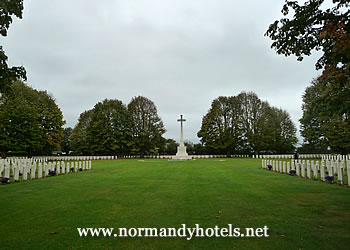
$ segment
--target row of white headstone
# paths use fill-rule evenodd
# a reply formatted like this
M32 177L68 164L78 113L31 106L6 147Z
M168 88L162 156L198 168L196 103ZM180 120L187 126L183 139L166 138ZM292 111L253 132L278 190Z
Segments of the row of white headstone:
M344 180L347 175L347 183L350 187L350 160L345 161L331 160L312 161L298 160L286 161L270 160L262 159L262 168L269 170L268 164L272 167L271 170L277 172L289 174L291 170L294 170L296 175L302 177L310 179L319 179L322 181L326 181L326 176L337 176L337 182L342 185L344 184Z
M55 175L66 174L79 171L88 170L92 169L92 161L78 161L72 162L56 161L50 162L42 161L34 161L26 159L17 159L16 161L6 160L0 160L0 177L6 178L10 178L12 172L13 177L13 181L17 182L20 181L20 175L22 175L22 181L25 181L29 179L40 179L44 177L48 177L50 175L50 171L55 171Z
M117 156L40 156L36 157L32 157L35 159L42 159L46 161L82 161L101 160L110 160L117 159Z
M322 155L321 158L323 160L331 160L346 161L350 160L350 155L331 155L327 154L329 155Z
M340 155L320 154L299 154L299 156L297 156L301 159L313 159L332 160L344 160L342 161L350 160L350 155ZM251 156L254 158L265 159L292 159L294 158L294 154L285 154L281 155L255 155Z
M291 159L295 156L294 155L286 154L284 155L253 155L252 158L267 159Z

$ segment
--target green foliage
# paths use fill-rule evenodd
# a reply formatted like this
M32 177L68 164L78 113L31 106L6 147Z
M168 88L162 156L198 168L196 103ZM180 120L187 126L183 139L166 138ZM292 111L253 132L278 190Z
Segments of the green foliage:
M139 154L141 157L146 154L151 154L158 153L158 151L161 146L165 141L162 135L166 132L162 121L157 113L157 109L155 105L151 100L147 98L142 96L137 96L139 97L134 97L128 105L128 109L131 121L132 139L133 137L131 152L135 154Z
M243 140L241 130L242 132L242 124L239 119L242 115L242 111L237 97L219 97L212 102L211 108L208 112L203 118L202 123L202 127L198 133L198 137L200 137L203 144L205 144L212 152L217 153L223 153L230 154L236 152L236 149L241 145Z
M175 155L177 151L177 148L179 145L175 140L171 139L165 139L164 145L160 147L159 152L160 154L171 155Z
M64 128L63 133L63 140L61 144L61 150L67 154L69 154L70 151L72 151L72 147L71 138L73 129L70 127L66 127L68 128Z
M81 114L78 122L72 132L72 146L74 151L79 154L112 155L122 155L137 154L141 155L148 154L153 154L166 151L165 146L165 139L161 136L165 131L163 124L157 113L156 107L152 101L144 97L134 97L127 108L120 100L105 100L96 104L92 110L86 111Z
M325 151L329 146L334 152L341 153L346 153L350 152L350 123L349 119L350 115L349 97L345 97L350 95L350 87L349 83L345 84L341 88L340 85L341 81L335 81L333 84L329 82L322 77L320 77L313 81L310 87L307 88L303 96L303 115L300 120L301 124L301 133L304 139L307 148L311 151Z
M87 128L87 139L91 150L94 154L123 155L128 153L128 145L131 139L130 124L128 112L125 106L118 100L107 100L107 99L96 104L91 114L91 118L89 126Z
M346 64L349 63L349 19L349 1L345 0L334 0L331 8L322 8L321 6L325 0L310 0L304 3L304 5L299 5L297 1L291 1L287 0L282 9L282 12L285 17L280 20L276 20L273 24L270 25L265 35L270 37L274 41L271 46L277 53L287 56L294 54L301 61L305 55L307 56L311 55L312 50L322 50L323 54L316 64L317 69L323 68L327 65L336 65L340 63ZM287 18L291 11L295 14L292 19Z
M1 15L0 24L0 34L3 36L7 36L7 32L11 23L12 23L12 15L14 15L19 18L21 19L22 18L23 6L23 0L4 0L0 2L0 17Z
M91 117L93 110L89 110L80 114L80 116L78 122L74 128L72 132L71 140L72 142L72 148L75 153L79 153L81 154L88 155L92 154L88 141L87 129L89 126L91 121Z
M33 89L21 82L17 81L11 87L9 92L1 97L0 106L0 131L3 131L0 135L0 149L2 152L15 151L25 151L28 155L37 154L50 154L52 150L58 149L63 137L63 131L62 127L64 124L62 112L55 103L54 99L44 91L37 91Z
M262 102L253 92L247 93L243 92L237 96L225 97L220 97L214 100L210 109L207 114L203 117L201 129L198 133L202 143L208 148L211 153L216 153L220 154L225 153L228 155L238 153L252 153L269 152L280 153L292 151L297 140L295 135L296 129L287 112L279 109L270 107L267 102Z
M7 91L11 84L16 80L26 80L26 72L24 67L13 67L9 68L7 64L8 58L5 53L2 46L0 46L0 93ZM7 36L7 34L9 27L12 22L12 14L19 18L22 18L23 4L23 0L14 0L8 1L2 0L4 1L0 1L0 35Z

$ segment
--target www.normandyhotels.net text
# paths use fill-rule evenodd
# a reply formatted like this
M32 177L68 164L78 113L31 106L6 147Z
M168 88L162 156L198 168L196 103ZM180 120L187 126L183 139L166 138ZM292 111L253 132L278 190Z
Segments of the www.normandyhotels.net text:
M116 228L118 229L110 228L77 228L80 237L89 237L87 236L96 237L160 237L164 238L169 237L181 237L190 240L194 237L269 237L268 232L269 227L265 226L261 228L236 228L231 225L233 224L228 224L227 227L220 227L216 226L212 228L203 228L198 225L200 224L195 224L195 227L187 227L186 224L182 224L180 228Z

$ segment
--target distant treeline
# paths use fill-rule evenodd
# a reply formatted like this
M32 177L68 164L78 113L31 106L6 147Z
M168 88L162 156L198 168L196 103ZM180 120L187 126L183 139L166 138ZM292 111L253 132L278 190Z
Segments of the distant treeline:
M159 154L170 155L175 154L178 145L174 139L167 139L163 137L165 130L164 125L157 112L156 105L149 99L142 96L134 97L127 106L118 100L110 100L106 99L98 103L91 109L81 113L78 122L74 128L62 128L65 123L62 112L55 102L54 98L45 91L37 91L20 81L15 81L10 88L0 96L0 150L3 156L10 155L50 155L55 151L78 155L114 155L118 156L127 155L152 155ZM203 118L200 130L197 134L201 142L196 144L186 142L188 154L224 154L228 155L237 154L276 154L290 153L295 150L297 140L295 126L286 111L269 105L268 102L260 100L254 92L243 92L236 96L225 97L221 96L212 101L212 106ZM308 108L316 103L311 101L303 106L304 113L302 123L306 116L315 115ZM320 148L315 147L309 142L301 150L315 152ZM312 132L311 127L303 125L302 134L309 136ZM321 139L323 147L327 146L327 140ZM321 129L315 128L316 133ZM304 100L308 98L305 93ZM337 140L332 140L333 144Z

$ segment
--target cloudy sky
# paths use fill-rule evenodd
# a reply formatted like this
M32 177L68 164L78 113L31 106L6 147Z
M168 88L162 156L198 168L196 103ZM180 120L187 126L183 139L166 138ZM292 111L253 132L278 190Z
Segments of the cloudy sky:
M256 0L244 1L222 0L76 0L24 0L23 20L16 19L10 27L8 36L0 39L9 58L9 65L24 65L27 71L28 84L39 90L46 90L54 96L63 113L68 126L74 127L80 114L104 99L118 99L127 105L132 97L140 95L147 97L155 103L167 130L165 137L179 139L179 125L175 120L183 113L187 121L185 125L185 139L198 143L197 133L201 125L201 120L210 107L212 100L220 96L229 96L236 95L243 91L253 91L263 100L267 100L270 104L287 110L298 128L301 115L302 94L313 78L320 74L314 67L318 55L307 58L301 63L296 61L295 57L278 56L270 47L272 41L263 35L271 22L282 17L281 10L284 0Z

